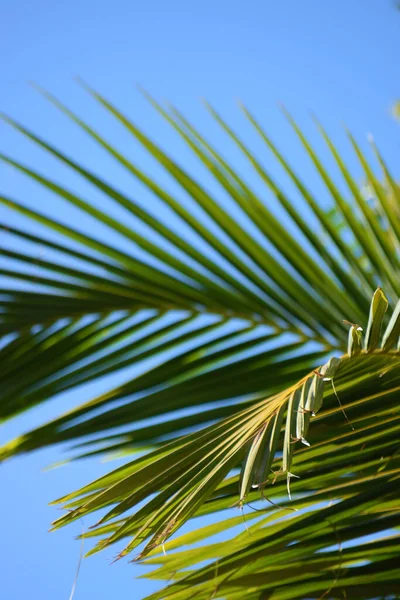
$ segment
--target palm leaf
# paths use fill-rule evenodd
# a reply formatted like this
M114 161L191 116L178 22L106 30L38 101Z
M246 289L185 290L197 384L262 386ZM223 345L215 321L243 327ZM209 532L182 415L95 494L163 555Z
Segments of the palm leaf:
M397 400L400 387L400 356L398 351L366 348L362 353L331 360L294 386L199 432L177 439L105 476L60 500L69 511L53 525L58 527L102 508L108 509L89 534L104 536L91 552L100 550L124 538L133 536L120 557L149 540L137 557L159 555L144 562L161 566L150 576L177 581L150 598L184 598L193 593L206 598L217 591L224 597L231 597L242 588L253 588L277 598L317 597L338 584L349 592L367 583L378 585L380 579L367 574L385 571L389 581L396 585L395 567L399 547L398 536L390 537L387 548L383 532L400 526L397 504L400 481L398 434L399 413ZM238 525L238 519L232 517L169 542L165 541L189 518L247 504L260 503L267 496L271 504L250 516L258 522L228 541L203 545L186 552L172 552L177 548L206 540L210 536ZM303 438L304 430L294 439L302 392L308 392L304 410L315 416L310 433L311 447L294 448ZM368 561L370 572L358 567L361 555L356 545L343 552L342 545L366 535L379 536L361 558ZM290 504L299 514L289 513L285 481L290 479L293 461L300 479L295 483L295 500ZM367 330L371 331L382 318L376 309L383 294L379 288L372 300ZM265 481L253 484L260 459L267 462L269 472ZM278 444L269 425L286 412L287 416L283 431L278 430ZM398 317L396 312L383 337L387 340ZM121 520L121 516L147 498L147 503ZM206 560L212 564L193 571L187 570ZM243 461L241 475L229 475ZM271 441L274 447L272 459L263 450L271 448ZM355 461L353 449L361 448L360 458ZM159 554L164 545L166 555Z
M398 185L373 141L382 176L377 175L354 138L348 136L375 202L368 203L327 132L317 124L349 192L344 195L291 115L285 115L327 190L328 205L321 204L247 108L242 107L246 119L284 172L295 194L291 197L244 141L211 106L207 107L213 119L252 169L244 176L175 107L163 107L147 94L147 99L180 137L212 179L209 189L104 97L83 84L95 100L168 175L173 192L108 142L103 135L45 91L44 96L158 201L145 205L9 117L3 117L17 132L66 166L106 200L96 204L47 175L2 152L1 161L90 220L94 227L59 220L31 202L0 195L6 210L2 229L4 236L0 322L2 371L0 414L2 422L57 396L97 380L104 382L104 392L1 447L0 459L62 442L74 443L72 457L139 452L139 457L63 499L68 512L55 523L56 528L90 512L103 510L98 523L88 536L101 536L94 552L128 537L124 555L135 549L151 564L161 565L151 576L175 582L152 598L227 597L270 598L338 597L341 586L350 597L370 598L400 586L394 569L399 547L396 535L386 540L383 532L399 526L395 505L399 482L398 423L399 356L396 348L400 332L399 304L387 317L386 308L400 297L399 266ZM232 516L167 542L186 520L256 503L260 511L247 517L256 523L226 542L207 543L208 537L237 527L242 517ZM369 566L359 566L361 554L354 539L369 534L378 536L362 556ZM110 388L105 377L120 371L120 384ZM374 289L364 343L360 335ZM173 552L183 544L196 544L188 553ZM160 217L156 207L163 206L173 219ZM113 206L126 214L126 220L113 216ZM293 502L288 501L292 476L301 476L292 483Z
M239 486L239 506L244 504L251 488L263 489L272 476L271 466L279 446L280 428L273 428L277 417L281 424L283 413L287 413L284 429L282 463L275 475L285 475L288 485L288 498L294 446L297 442L302 442L306 433L305 419L296 438L298 414L303 410L305 416L315 416L321 409L326 382L338 379L332 389L331 397L336 403L338 394L343 395L349 387L353 395L358 383L362 390L376 380L382 388L382 373L390 381L391 391L397 389L399 373L399 356L397 351L390 353L376 352L367 347L366 353L340 359L332 358L321 369L312 373L290 388L239 412L233 416L185 437L174 440L160 449L135 460L122 468L124 476L115 483L116 474L112 473L62 500L76 504L76 498L80 498L80 506L74 509L69 503L65 506L71 511L58 522L64 524L85 514L112 504L118 504L100 520L100 524L121 514L157 492L161 492L120 527L106 543L112 543L125 536L127 531L135 531L142 520L150 514L150 518L139 530L138 537L128 546L129 550L143 542L142 532L146 533L145 538L153 534L153 538L143 552L146 553L172 533L196 510L198 501L203 502L204 489L210 495L224 479L231 469L239 464L247 447L249 447L242 469ZM372 300L368 331L382 316L375 311L377 299L383 296L379 289ZM254 478L260 463L264 466L267 462L265 482ZM361 410L358 402L349 412L351 420L359 415ZM306 398L303 409L299 401L306 389ZM334 413L344 410L340 400ZM359 433L351 424L351 432L356 438ZM265 457L265 451L269 449L270 456ZM215 469L210 472L211 466L215 461ZM369 415L364 413L361 419L366 419ZM186 502L190 513L185 511ZM338 464L336 457L335 465L337 470ZM90 500L84 499L87 493ZM153 520L156 524L153 531Z

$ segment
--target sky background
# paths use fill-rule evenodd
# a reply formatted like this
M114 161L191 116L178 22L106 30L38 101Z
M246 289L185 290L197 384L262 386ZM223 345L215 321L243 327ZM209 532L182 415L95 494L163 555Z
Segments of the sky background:
M240 133L247 130L235 103L238 97L247 104L313 189L323 195L322 188L277 107L280 101L292 111L317 149L324 149L309 116L314 111L338 143L346 161L358 171L343 134L344 122L364 146L370 131L394 169L399 155L399 130L389 111L399 96L400 13L390 0L241 0L204 0L196 2L150 0L78 1L0 0L0 110L19 120L125 190L131 191L131 179L28 85L31 80L45 87L100 129L126 154L152 170L152 163L132 145L132 140L74 83L77 74L107 96L164 147L197 174L199 167L135 89L138 82L159 99L166 99L178 106L202 131L210 134L233 162L237 157L206 114L199 99L207 98ZM0 596L6 600L35 599L60 600L69 598L79 555L79 544L72 539L81 531L80 523L50 535L47 530L57 511L47 503L107 471L111 465L89 460L46 472L42 468L64 455L51 449L0 465L0 490L1 529L0 544ZM144 568L123 564L109 566L111 554L106 552L83 562L74 600L124 598L140 599L155 589L154 583L134 579ZM80 193L94 194L84 184L0 122L0 150L58 178ZM58 204L9 168L0 167L0 191L61 218L73 217L73 211ZM1 443L102 390L103 382L96 382L91 388L64 395L55 402L2 427L0 434ZM0 221L14 223L16 218L1 208ZM95 203L101 201L94 195L90 196Z

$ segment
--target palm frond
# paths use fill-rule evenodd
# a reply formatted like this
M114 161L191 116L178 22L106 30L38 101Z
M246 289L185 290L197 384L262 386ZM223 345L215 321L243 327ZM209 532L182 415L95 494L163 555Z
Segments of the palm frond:
M340 597L340 587L352 598L368 598L398 590L396 567L400 548L396 534L385 540L384 531L399 527L396 498L399 488L398 420L400 304L387 316L387 305L397 303L400 293L399 187L374 141L370 141L382 174L378 175L354 137L347 136L362 169L369 198L365 196L328 133L316 123L348 192L343 193L292 116L285 111L289 124L326 188L326 201L322 203L303 181L249 110L242 106L243 116L290 182L291 194L215 109L207 105L212 118L250 166L244 177L180 111L144 95L190 150L213 183L207 187L108 100L83 84L92 97L169 176L171 190L126 156L93 127L45 91L45 97L152 196L159 204L143 203L9 117L3 119L20 134L70 170L103 198L98 204L4 152L0 159L57 201L61 201L85 219L63 222L37 203L1 195L0 202L6 209L2 225L2 274L5 284L0 292L1 378L0 418L3 422L64 393L98 380L104 382L104 392L1 447L0 460L61 442L74 443L72 455L78 458L104 453L137 454L134 460L62 499L69 511L55 523L55 528L100 509L103 516L87 537L101 536L93 552L129 537L123 556L136 548L144 562L160 565L151 576L174 581L155 598L222 597L272 598ZM235 515L169 540L187 520L256 503L258 511L248 514L249 527L226 542L208 543L209 537L238 527L242 517ZM360 552L355 539L374 533L375 539ZM119 371L120 383L111 387L105 378ZM187 543L196 547L182 553L174 551ZM173 219L156 211L161 205ZM361 331L370 310L364 338ZM114 208L127 219L112 215Z
M343 435L348 443L361 442L372 427L370 419L378 393L364 397L365 390L380 390L380 398L385 397L385 416L389 410L393 419L393 407L387 398L394 398L400 383L400 356L397 351L378 349L370 341L378 330L379 336L382 319L381 303L387 299L379 288L372 299L366 337L365 350L359 354L334 358L290 388L195 433L180 437L141 457L63 499L69 512L55 523L56 527L99 509L114 505L101 519L98 526L119 517L148 498L147 503L122 524L118 523L114 533L99 543L98 550L134 533L133 538L121 555L125 555L150 537L149 541L139 556L143 557L156 547L164 543L216 491L231 471L244 459L239 482L238 505L243 507L252 489L263 490L270 480L284 476L287 481L287 492L290 499L289 481L293 477L292 468L295 445L299 442L309 446L305 439L310 423L322 407L325 384L332 382L328 416L343 414L350 430ZM311 470L316 471L315 462L322 454L306 450L299 451L301 474L311 464ZM400 325L397 309L384 335L385 344L393 329ZM335 451L334 460L336 483L342 466ZM326 431L319 449L323 453L331 441ZM344 409L340 397L346 398L346 393L353 401ZM332 457L323 461L322 468L325 473ZM281 457L274 463L277 453L282 448ZM275 472L271 466L277 463L281 466ZM386 380L389 388L387 392L382 389ZM387 431L382 444L388 444ZM335 439L338 428L333 428ZM319 417L323 424L327 418ZM375 431L375 440L380 439ZM365 460L360 465L365 469ZM361 393L361 398L353 400ZM366 429L362 424L368 422Z

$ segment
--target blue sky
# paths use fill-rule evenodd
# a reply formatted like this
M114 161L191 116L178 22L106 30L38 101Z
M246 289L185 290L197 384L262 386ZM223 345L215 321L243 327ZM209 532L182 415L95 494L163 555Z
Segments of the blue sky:
M262 152L246 129L235 103L238 97L249 106L312 187L323 195L322 187L299 148L277 106L281 101L292 111L318 149L323 148L309 117L313 110L338 142L346 160L357 169L341 128L344 122L365 146L366 134L371 131L390 163L395 166L399 148L399 130L390 115L390 108L400 95L399 83L400 15L390 0L251 0L247 1L225 0L194 2L150 0L143 2L129 0L52 2L43 0L0 0L1 14L0 56L1 110L27 125L124 189L131 191L132 181L64 117L46 103L27 83L33 80L49 90L91 122L128 155L152 170L154 165L133 146L130 138L112 122L72 80L78 74L134 118L137 123L193 171L199 168L134 87L138 82L159 99L167 98L189 116L202 131L210 134L233 162L237 158L208 117L199 100L205 97ZM79 555L79 545L72 538L80 532L80 525L49 535L47 529L56 512L47 503L111 468L109 464L87 461L43 473L42 468L60 457L54 450L48 450L1 465L2 536L0 542L0 589L5 600L17 600L26 597L48 600L68 599ZM140 599L155 588L151 582L133 580L144 569L120 564L109 566L111 556L105 553L84 561L74 600L125 598ZM0 122L0 150L58 178L81 193L93 194L84 184ZM53 204L52 199L11 170L0 166L0 191L66 219L74 215L69 208ZM1 442L56 414L62 409L87 397L77 392L1 428ZM14 216L2 211L1 221L14 222ZM102 383L84 393L94 393Z

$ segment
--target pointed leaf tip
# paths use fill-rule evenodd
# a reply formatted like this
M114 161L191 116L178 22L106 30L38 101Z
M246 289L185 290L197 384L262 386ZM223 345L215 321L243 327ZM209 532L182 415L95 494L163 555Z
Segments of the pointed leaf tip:
M387 351L391 349L395 345L399 338L400 334L400 299L398 302L383 336L382 343L382 347L383 351Z
M382 322L388 306L388 300L382 289L378 287L374 294L371 302L370 311L365 340L365 348L368 353L375 350L378 346Z

